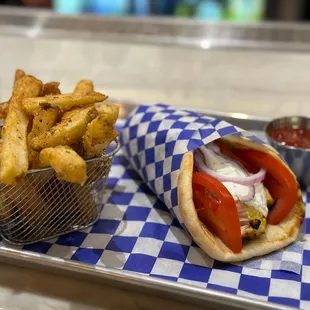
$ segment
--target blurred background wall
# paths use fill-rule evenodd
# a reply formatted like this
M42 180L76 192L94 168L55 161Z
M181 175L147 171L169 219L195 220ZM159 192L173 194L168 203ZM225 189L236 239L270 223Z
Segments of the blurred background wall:
M78 14L89 13L113 16L124 16L128 15L143 16L156 15L171 16L181 18L193 18L202 20L217 21L256 22L264 20L287 21L308 21L310 18L310 1L306 0L0 0L0 5L11 5L33 7L44 7L52 9L63 14Z

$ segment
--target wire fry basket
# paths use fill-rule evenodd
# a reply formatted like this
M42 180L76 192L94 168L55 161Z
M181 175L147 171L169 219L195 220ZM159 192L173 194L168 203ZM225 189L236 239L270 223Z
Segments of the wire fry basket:
M22 182L13 186L6 186L0 182L0 232L1 236L7 243L15 245L25 245L49 239L78 230L84 229L94 224L99 217L102 207L102 201L108 176L110 171L113 159L120 147L119 142L117 142L116 147L111 151L98 158L87 160L87 172L88 178L86 184L83 186L76 184L60 181L56 176L52 168L30 170Z

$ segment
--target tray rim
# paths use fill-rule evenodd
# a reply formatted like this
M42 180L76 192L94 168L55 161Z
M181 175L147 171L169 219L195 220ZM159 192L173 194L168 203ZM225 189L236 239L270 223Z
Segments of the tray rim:
M98 282L106 282L117 287L124 287L130 290L139 291L143 290L150 294L162 295L168 292L169 296L164 297L177 300L185 299L185 302L198 305L226 306L231 305L238 309L249 309L284 310L298 309L278 304L259 300L219 291L207 288L202 288L186 284L153 277L146 275L102 266L98 266L79 262L64 258L53 257L45 254L42 254L4 245L0 245L0 262L8 264L38 270L42 269L46 272L61 275L67 275L73 277L78 277L83 279ZM188 109L190 110L210 115L211 116L231 119L236 121L244 119L253 122L260 122L264 123L268 122L269 118L255 116L239 113L235 113L217 112L212 110L198 109ZM127 113L140 104L133 101L122 101L111 98L108 100L118 102L121 108L127 109Z
M130 283L128 290L137 291L141 288L150 294L159 294L168 293L173 295L164 297L174 299L175 297L186 298L188 303L195 304L226 306L232 305L238 309L245 309L260 310L289 310L298 309L278 304L259 300L223 292L207 288L202 288L182 283L151 277L147 275L105 267L76 262L68 259L59 258L37 253L9 248L5 248L0 246L0 262L15 266L26 267L30 269L39 270L43 267L51 268L54 270L47 270L48 273L52 273L64 276L63 272L70 276L76 277L83 276L84 280L88 279L98 282L110 281L108 283L119 288Z

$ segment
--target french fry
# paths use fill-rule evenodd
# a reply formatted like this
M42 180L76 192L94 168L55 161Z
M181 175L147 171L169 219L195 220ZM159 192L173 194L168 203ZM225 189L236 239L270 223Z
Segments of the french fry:
M21 78L25 76L26 75L24 71L20 69L17 69L15 73L13 86L13 90L16 89ZM9 101L5 102L0 103L0 119L4 119L6 116L8 111Z
M14 209L10 206L7 206L4 202L5 199L2 199L4 198L3 196L1 200L0 203L0 223L2 220L5 224L5 221L10 217L12 213L12 209ZM2 150L3 141L4 140L0 139L0 155ZM11 194L10 197L10 199L12 195L13 199L15 198L18 198Z
M53 148L46 148L40 152L40 161L43 166L51 166L55 171L59 179L65 181L82 185L84 185L87 179L87 175L86 164L84 160L73 150L68 146L57 146Z
M119 107L112 103L108 103L103 102L99 103L95 103L95 107L99 114L99 116L92 121L88 126L86 132L83 137L84 158L92 158L101 156L112 141L115 141L118 136L118 132L114 130L114 126L119 114Z
M115 124L117 119L118 119L119 113L119 106L110 102L101 102L95 104L95 107L99 114L108 114L109 116L110 121L114 124Z
M24 177L28 170L27 134L28 121L29 121L27 116L23 110L21 104L23 98L39 96L42 88L42 82L30 75L26 75L19 80L18 84L14 90L10 102L7 116L6 117L2 131L2 137L3 141L2 150L0 156L1 167L0 168L0 181L7 185L11 185L15 183L20 179Z
M44 103L42 104L41 104L39 109L35 112L33 122L32 132L34 136L36 136L42 133L43 133L55 125L59 119L60 113L60 109L56 106L54 106L48 103Z
M89 159L99 157L101 157L104 153L107 148L111 143L112 141L116 141L119 134L116 130L111 130L113 131L107 132L105 142L94 145L89 144L91 143L86 143L90 141L91 140L82 140L85 141L83 145L83 156L85 159Z
M62 93L61 92L59 88L60 83L58 82L49 82L45 84L44 83L40 96L54 95L58 95Z
M40 151L45 148L51 147L55 147L58 145L70 145L75 143L79 141L85 133L88 123L94 119L98 114L98 113L94 107L88 107L86 108L79 108L66 112L63 116L61 121L51 128L38 136L33 138L31 142L31 147L36 151Z
M85 95L80 93L74 94L65 94L46 96L45 97L31 98L24 99L22 103L24 109L28 115L33 115L34 113L41 103L49 103L53 105L57 106L64 111L70 110L76 107L84 107L94 103L104 101L107 97L107 96L97 92L93 92Z
M42 103L34 115L32 129L27 138L28 144L29 161L29 165L31 169L35 169L40 168L39 153L33 150L30 145L33 138L40 135L54 126L58 120L60 115L60 110L57 106L53 106L47 103Z
M83 144L84 154L85 158L91 158L101 156L112 141L115 141L118 136L118 132L114 130L114 124L115 120L111 116L110 114L101 114L92 121L90 123L87 128L86 132L83 137Z
M26 76L25 72L23 70L19 69L18 68L15 72L14 81L13 89L16 89L18 86L18 81L22 80L20 79Z
M94 92L94 86L92 81L88 80L81 80L76 86L74 90L75 95L76 94L80 93L81 94L89 94L93 92Z

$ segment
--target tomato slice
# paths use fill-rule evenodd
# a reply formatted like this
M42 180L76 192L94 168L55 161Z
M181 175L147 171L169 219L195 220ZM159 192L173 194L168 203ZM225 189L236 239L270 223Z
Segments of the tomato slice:
M239 149L234 152L241 158L256 166L266 169L268 173L266 175L264 184L268 189L273 197L277 200L274 206L270 212L267 219L269 224L276 225L280 223L290 212L294 207L298 197L298 186L295 178L286 167L284 163L270 155L260 151L247 149Z
M241 252L242 248L242 239L239 218L236 203L230 193L222 183L216 179L208 175L197 172L193 173L193 197L198 216L202 222L222 240L225 245L235 253Z
M231 148L224 143L220 141L215 141L215 143L219 148L221 153L226 156L233 160L234 160L240 163L248 172L253 173L257 173L259 170L260 169L252 165L248 162L244 160L238 156L234 153L234 149Z

